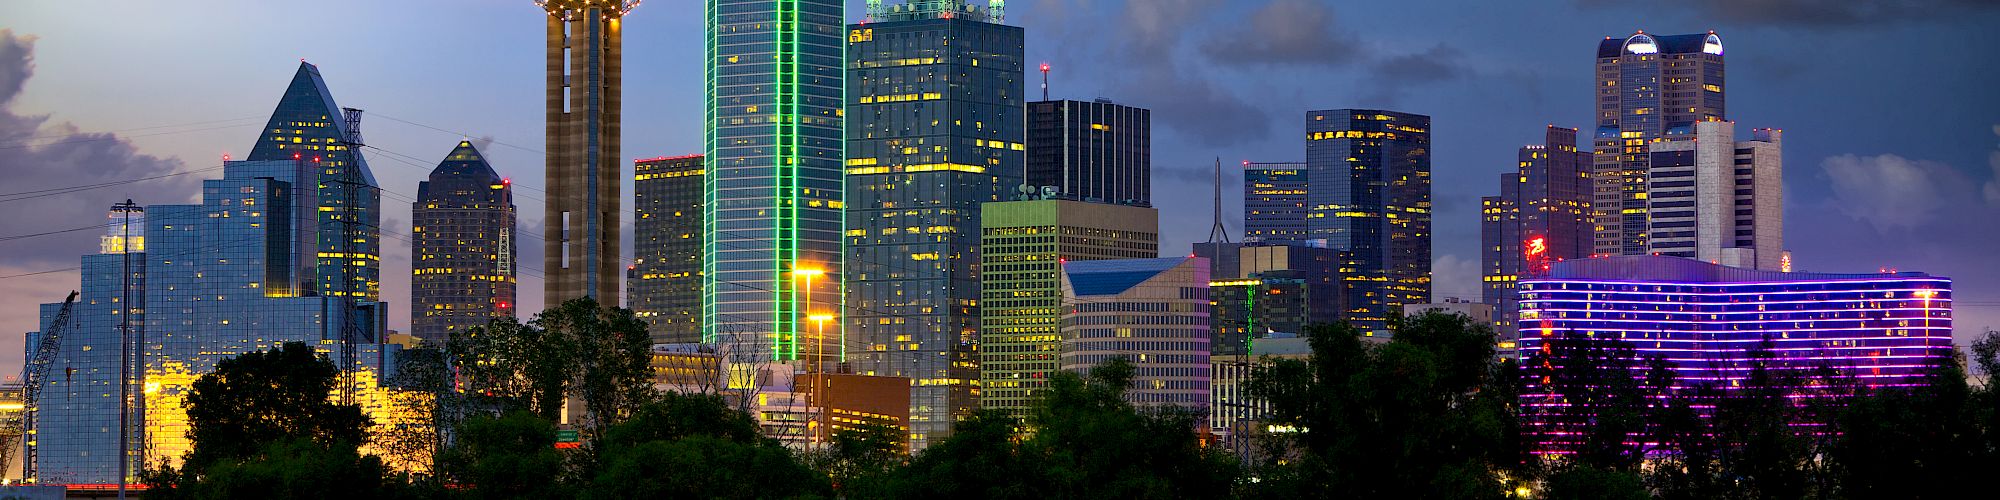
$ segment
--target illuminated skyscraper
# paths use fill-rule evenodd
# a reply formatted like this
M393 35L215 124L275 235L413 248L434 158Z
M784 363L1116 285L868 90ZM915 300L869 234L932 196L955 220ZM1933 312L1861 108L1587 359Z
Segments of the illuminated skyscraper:
M1345 109L1307 112L1306 168L1309 181L1306 244L1324 246L1348 253L1354 268L1342 278L1348 282L1347 319L1362 331L1376 336L1387 333L1386 319L1405 304L1429 302L1431 271L1431 173L1429 116L1378 110Z
M605 304L619 305L621 216L622 18L640 2L633 0L537 0L547 13L546 149L545 288L545 301L549 304L590 296Z
M1598 46L1595 83L1596 122L1593 164L1593 212L1596 228L1594 255L1641 255L1647 253L1647 171L1651 160L1647 148L1657 141L1694 135L1696 122L1725 120L1723 47L1715 32L1680 35L1650 35L1642 31L1623 38L1606 37Z
M1577 149L1577 129L1548 126L1541 144L1520 147L1515 168L1499 177L1500 196L1482 197L1482 302L1494 306L1494 322L1503 342L1513 341L1517 281L1543 264L1591 256L1594 235L1590 213L1591 195L1590 154Z
M1064 200L1033 200L989 204L982 209L982 273L981 327L979 340L980 406L1024 416L1037 393L1046 388L1049 377L1061 368L1061 318L1066 305L1062 290L1062 263L1085 260L1158 258L1159 219L1157 209Z
M1054 187L1061 199L1150 207L1151 177L1150 110L1099 99L1091 102L1066 100L1041 101L1028 104L1027 131L1027 183L1035 187Z
M462 140L419 186L412 213L411 334L421 339L442 342L453 332L484 325L495 318L514 317L516 297L516 209L512 199L511 182L499 176L471 143Z
M705 232L702 227L702 204L706 174L703 155L687 155L635 160L635 182L634 261L627 277L627 307L648 324L648 331L655 344L690 344L701 342L702 268L702 245Z
M307 282L308 294L351 297L368 302L379 298L380 246L379 218L380 190L362 154L356 148L361 138L358 130L359 110L345 110L336 104L315 66L302 62L246 161L306 161L318 169L317 190L319 226L316 272Z
M867 347L853 354L854 369L860 374L911 378L911 431L919 446L946 436L953 422L970 414L977 404L979 374L976 359L980 311L980 215L983 204L1008 200L1021 184L1025 151L1023 121L1024 32L987 10L960 0L918 1L871 9L869 22L848 26L848 108L847 255L847 332L855 345Z
M214 371L217 361L294 341L310 344L348 371L379 371L380 340L386 318L385 303L315 293L322 224L340 224L322 220L318 188L325 161L287 160L226 162L222 178L203 181L200 205L147 205L130 242L107 238L101 254L84 256L79 300L61 344L61 351L42 389L36 436L38 473L45 482L110 483L117 482L118 375L121 329L119 304L131 300L123 330L143 345L142 371L131 383L145 388L132 422L144 422L143 440L136 433L129 456L136 461L178 460L188 449L186 412L182 406L197 376ZM52 320L60 304L44 304L42 325Z
M1302 244L1307 238L1307 198L1308 186L1306 165L1302 163L1260 163L1244 162L1243 167L1244 183L1243 210L1244 218L1244 242L1249 243L1278 244Z
M844 221L844 2L839 0L707 0L706 118L707 175L704 201L703 338L717 342L733 360L793 360L824 346L839 351ZM825 338L800 338L823 331ZM810 319L823 314L833 316L823 321Z

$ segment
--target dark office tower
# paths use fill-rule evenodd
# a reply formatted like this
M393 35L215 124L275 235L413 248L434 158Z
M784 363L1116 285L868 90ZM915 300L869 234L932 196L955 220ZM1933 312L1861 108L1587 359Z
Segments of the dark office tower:
M622 17L640 2L633 0L537 0L547 13L546 32L546 209L544 244L545 302L553 305L575 298L592 297L605 304L619 304L621 172Z
M844 8L842 0L707 0L708 47L705 72L706 166L703 253L703 340L718 341L733 362L800 360L804 356L845 360L841 319L844 206Z
M1307 194L1308 190L1306 165L1302 163L1265 163L1245 162L1243 168L1244 182L1243 211L1246 243L1277 244L1300 244L1307 239Z
M1211 346L1215 355L1261 355L1255 347L1257 341L1275 334L1302 334L1310 324L1340 322L1343 318L1346 282L1340 268L1347 262L1346 254L1331 249L1286 245L1246 245L1236 250L1234 278L1211 278L1212 327Z
M412 222L411 334L419 338L443 341L452 333L488 323L492 319L514 316L516 297L516 208L512 201L511 180L500 177L471 143L463 140L418 188L418 200L413 203Z
M1024 39L1021 27L1003 25L995 12L957 0L871 6L870 21L848 27L847 296L849 333L864 349L854 354L854 367L860 374L911 378L911 439L917 448L946 437L952 424L977 408L979 372L976 357L980 315L981 204L1008 200L1022 182L1023 144Z
M706 173L703 155L687 155L636 160L635 167L634 261L627 278L627 307L648 324L649 333L655 344L701 343L701 257L704 232L702 228L702 203Z
M1725 120L1723 44L1715 33L1656 36L1641 31L1623 39L1607 37L1598 46L1596 72L1596 130L1594 140L1593 175L1595 179L1592 208L1596 227L1594 253L1604 255L1642 255L1648 253L1648 197L1649 146L1662 140L1692 137L1698 122Z
M1592 199L1591 156L1577 148L1577 129L1548 126L1542 144L1523 146L1518 152L1516 169L1500 176L1499 196L1482 198L1482 303L1495 306L1494 320L1503 342L1511 342L1517 329L1516 282L1525 275L1536 276L1548 263L1589 257L1592 252L1594 233L1590 213Z
M1429 302L1431 273L1430 120L1428 116L1380 110L1345 109L1307 112L1306 170L1311 186L1307 195L1307 243L1312 246L1324 246L1348 253L1355 266L1344 278L1348 281L1348 320L1365 333L1378 336L1387 334L1386 321L1392 311L1401 311L1404 304Z
M316 67L303 61L249 156L247 161L299 160L315 166L317 172L319 226L315 283L303 284L316 290L305 292L373 301L379 297L380 246L379 227L380 190L359 149L359 110L343 110L334 101Z
M1027 182L1030 187L1054 187L1062 199L1149 207L1151 182L1150 113L1147 109L1121 105L1101 99L1092 102L1061 100L1028 103Z

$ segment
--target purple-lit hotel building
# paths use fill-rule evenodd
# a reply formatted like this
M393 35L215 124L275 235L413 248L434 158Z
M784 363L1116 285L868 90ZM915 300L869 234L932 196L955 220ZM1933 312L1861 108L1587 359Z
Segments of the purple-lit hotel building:
M1594 339L1623 339L1637 358L1660 356L1676 364L1677 386L1710 385L1725 395L1750 373L1750 352L1768 337L1776 369L1806 371L1824 367L1862 387L1876 388L1909 385L1927 367L1953 356L1951 279L1920 273L1835 274L1765 271L1728 267L1685 258L1661 256L1618 256L1554 262L1546 275L1520 281L1521 352L1527 366L1537 366L1549 338L1574 333ZM1540 378L1530 377L1521 398L1525 411L1537 406L1566 405Z

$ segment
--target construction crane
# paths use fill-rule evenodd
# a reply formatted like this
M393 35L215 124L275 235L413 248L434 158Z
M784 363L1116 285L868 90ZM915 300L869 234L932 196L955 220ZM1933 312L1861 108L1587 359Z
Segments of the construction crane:
M14 451L19 448L22 440L29 430L34 429L41 388L61 346L61 339L70 321L73 306L79 294L73 290L65 300L51 323L42 330L41 336L33 355L24 365L20 376L23 386L21 393L22 409L0 425L0 471L10 467ZM30 444L26 449L22 478L31 483L37 478L36 467L36 446Z

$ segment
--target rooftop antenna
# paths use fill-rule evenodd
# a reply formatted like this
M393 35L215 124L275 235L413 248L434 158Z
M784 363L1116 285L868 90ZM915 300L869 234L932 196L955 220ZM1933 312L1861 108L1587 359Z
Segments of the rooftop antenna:
M1049 87L1048 78L1051 67L1049 63L1045 61L1040 64L1040 71L1042 75L1042 82L1041 86L1042 94L1042 101L1049 101Z
M1213 218L1214 222L1210 236L1209 243L1231 243L1225 225L1221 219L1222 214L1221 162L1218 156L1215 161L1213 188Z

